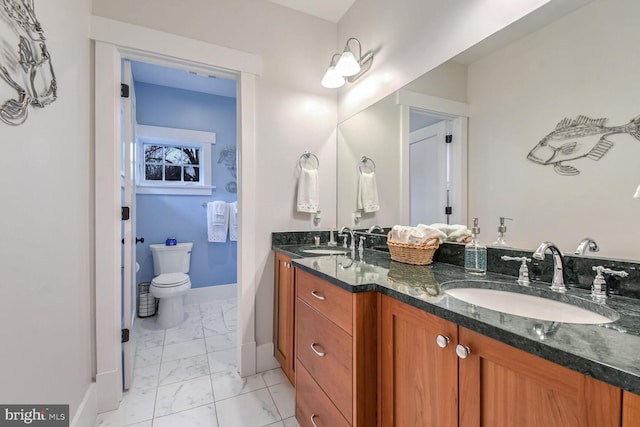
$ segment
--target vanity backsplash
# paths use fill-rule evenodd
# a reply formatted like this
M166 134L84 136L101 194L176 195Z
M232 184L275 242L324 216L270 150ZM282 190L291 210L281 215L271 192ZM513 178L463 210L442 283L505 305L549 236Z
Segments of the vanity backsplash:
M628 273L628 277L624 278L613 276L606 276L607 286L611 294L640 299L640 262L564 254L566 284L586 289L590 289L596 273L592 270L592 266L602 266L615 270L622 270ZM487 263L488 271L518 277L520 262L508 262L501 259L503 255L532 258L528 265L531 280L538 281L550 282L553 271L553 263L551 255L547 254L544 260L539 261L532 259L533 250L525 250L493 247L489 246L487 252ZM272 232L272 246L289 245L313 245L314 236L320 236L321 245L325 247L329 239L330 231L321 231L289 232ZM433 262L441 262L464 267L464 243L442 243L434 255ZM385 235L372 235L367 237L365 247L369 249L387 250L386 237L389 228L385 228ZM338 246L342 246L342 239L335 230L335 238ZM355 231L367 231L365 229Z

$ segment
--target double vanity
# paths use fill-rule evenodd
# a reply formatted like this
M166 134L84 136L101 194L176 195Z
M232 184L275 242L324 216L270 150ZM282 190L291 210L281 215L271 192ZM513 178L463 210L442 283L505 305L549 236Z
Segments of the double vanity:
M276 267L274 341L276 356L296 390L296 417L301 426L563 426L631 426L640 424L640 305L635 298L615 296L600 304L591 300L589 290L573 286L565 293L551 292L548 283L534 282L529 286L517 285L517 275L489 272L483 277L468 275L455 259L459 244L446 244L439 249L440 256L429 266L415 266L393 262L387 252L367 249L361 254L327 254L328 246L316 247L276 238L274 244ZM546 262L539 271L547 274Z

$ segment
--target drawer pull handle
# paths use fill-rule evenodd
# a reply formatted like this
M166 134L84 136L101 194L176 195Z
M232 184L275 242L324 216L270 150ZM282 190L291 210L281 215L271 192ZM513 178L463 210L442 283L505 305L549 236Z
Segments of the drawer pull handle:
M312 343L310 346L310 347L314 352L315 353L320 357L322 357L326 356L326 352L322 352L317 350L315 347L317 345L316 343Z
M323 301L326 300L326 297L321 295L319 295L315 292L317 291L311 291L312 296L313 296L318 299Z
M447 336L442 335L438 335L436 338L436 342L439 347L442 348L446 348L450 342L450 338Z
M317 416L314 414L312 414L310 418L310 420L312 424L314 427L318 427L314 420L314 418Z
M466 359L469 355L471 353L471 349L467 346L459 344L456 347L456 352L457 356L461 359Z

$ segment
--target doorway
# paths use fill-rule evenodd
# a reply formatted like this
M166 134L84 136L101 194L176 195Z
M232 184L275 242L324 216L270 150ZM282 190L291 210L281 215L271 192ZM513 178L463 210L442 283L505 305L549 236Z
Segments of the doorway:
M141 355L160 350L160 345L178 347L199 344L205 350L226 350L237 341L235 336L237 313L236 307L237 259L237 189L236 146L237 140L236 81L213 73L207 74L137 61L123 60L124 80L128 80L127 71L131 73L127 100L132 106L131 120L123 120L123 135L132 135L133 144L123 146L123 164L133 166L124 170L125 187L134 190L126 206L130 207L129 228L136 231L126 242L124 251L133 253L138 272L133 270L133 290L123 281L123 307L133 308L133 322L125 322L132 313L124 313L124 328L130 328L129 341L123 344L123 367L124 389L135 387L141 376L131 372L137 368L136 348ZM173 240L191 245L189 273L191 287L183 297L186 319L181 325L165 330L156 325L158 313L148 287L155 274L151 246ZM208 205L214 202L227 210L224 224L209 227ZM152 382L147 371L156 373L147 362L143 367L147 383ZM219 319L212 315L217 305L226 307ZM202 302L207 310L204 316L199 311ZM216 239L212 241L211 230L215 227Z
M95 119L94 182L95 189L94 212L95 220L94 251L95 303L94 307L96 320L95 351L96 391L99 413L117 408L122 396L122 375L120 343L121 338L120 313L121 300L120 279L121 266L120 207L120 170L121 156L120 135L119 92L121 71L120 65L123 58L170 66L200 70L206 73L214 70L227 73L238 82L238 148L239 154L238 177L243 189L238 193L240 234L238 240L238 290L237 361L241 376L247 376L256 372L255 326L252 315L255 301L255 257L253 253L255 230L255 214L249 209L241 209L255 199L255 130L255 82L261 71L261 59L254 55L94 16L91 20L91 36L95 45L94 71L95 75L94 114Z

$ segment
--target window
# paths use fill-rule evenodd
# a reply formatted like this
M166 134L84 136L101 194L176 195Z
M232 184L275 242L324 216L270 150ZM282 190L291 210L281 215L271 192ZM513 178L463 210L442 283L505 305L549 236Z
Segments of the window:
M167 194L185 194L204 195L211 194L212 189L211 182L211 145L215 143L215 133L139 125L137 129L138 144L137 155L138 160L137 177L137 193Z

